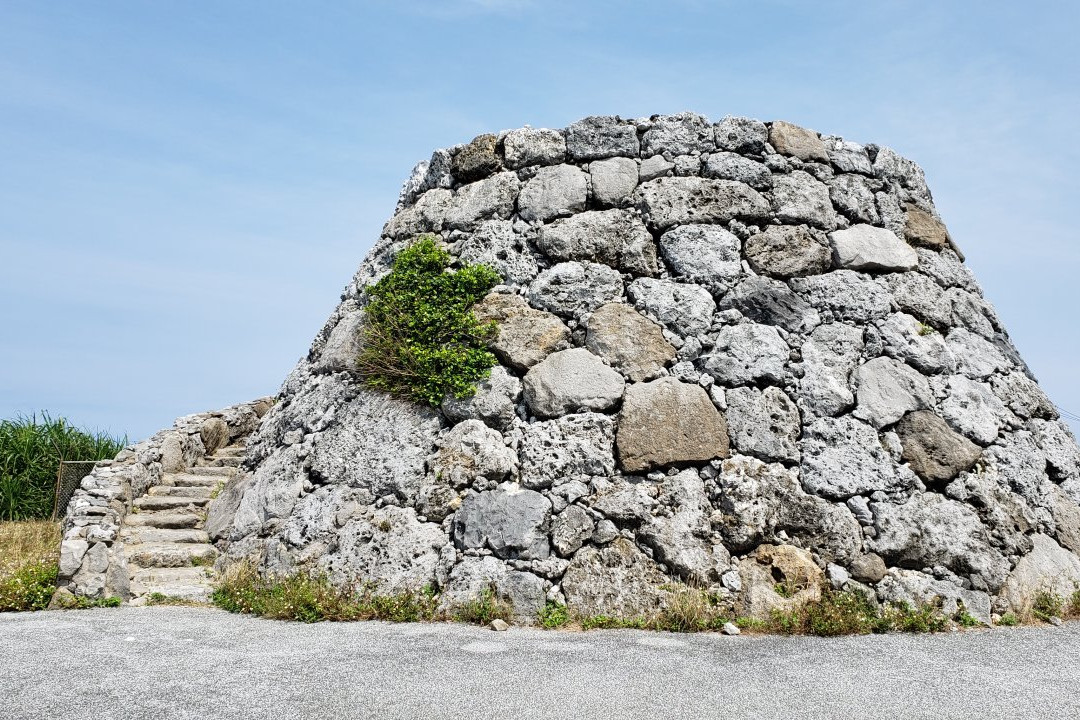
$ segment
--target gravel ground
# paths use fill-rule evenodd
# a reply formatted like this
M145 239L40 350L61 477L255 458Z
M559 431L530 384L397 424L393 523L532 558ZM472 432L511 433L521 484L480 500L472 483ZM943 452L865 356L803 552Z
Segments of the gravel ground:
M892 718L1080 718L1080 625L987 630L930 636L894 635L839 638L685 635L631 631L568 632L515 629L502 633L464 625L363 623L306 625L262 620L209 609L165 607L113 609L0 615L0 718L59 719L358 718L567 718Z

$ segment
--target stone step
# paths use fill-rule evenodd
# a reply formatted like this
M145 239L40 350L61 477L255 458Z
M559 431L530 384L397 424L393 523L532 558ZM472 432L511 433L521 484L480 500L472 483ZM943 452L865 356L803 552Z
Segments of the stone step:
M208 466L195 466L187 469L187 474L196 475L228 478L236 474L237 471L235 467L226 467L218 466L214 467Z
M184 508L189 506L202 507L207 505L210 501L209 497L190 497L158 496L146 495L138 498L134 501L134 505L144 510L164 510Z
M158 485L150 488L147 493L149 496L160 497L184 497L209 498L213 490L213 486L199 485L201 486L176 486Z
M133 598L132 605L145 604L151 594L158 593L169 598L182 600L191 603L197 603L210 604L213 587L209 585L188 585L177 583L153 585L141 587L137 594L133 586L131 591Z
M131 575L130 592L135 597L143 596L153 592L158 592L164 595L192 599L204 593L207 601L212 590L212 585L209 568L199 567L177 567L175 568L160 568L138 569Z
M212 456L199 461L203 466L214 467L222 467L237 468L243 462L243 457L237 456Z
M219 477L215 475L199 475L187 473L177 473L179 474L166 475L163 479L162 485L170 485L178 487L207 487L214 488L225 476Z
M190 512L176 512L163 511L159 512L151 512L129 513L124 520L124 524L128 526L174 529L196 527L202 520L201 515Z
M212 564L218 554L216 549L211 545L161 542L151 542L127 546L126 552L129 564L142 568L169 568L189 566L204 566Z
M245 454L247 449L243 446L228 446L217 450L214 455L214 457L243 457Z
M182 528L138 527L123 530L122 533L126 535L126 539L129 544L152 543L180 543L209 544L210 540L209 535L202 529Z

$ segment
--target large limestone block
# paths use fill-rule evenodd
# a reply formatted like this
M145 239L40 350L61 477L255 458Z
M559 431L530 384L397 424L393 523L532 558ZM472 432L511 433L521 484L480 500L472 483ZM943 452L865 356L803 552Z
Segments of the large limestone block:
M588 314L603 304L621 299L623 294L623 279L618 270L601 263L568 261L557 264L539 274L529 287L528 298L533 305L565 317L575 318Z
M571 557L592 535L596 526L588 512L578 505L571 505L558 515L553 518L551 536L552 546L561 557Z
M922 479L931 484L941 484L949 482L961 472L970 469L981 456L981 449L969 440L951 429L948 424L932 411L920 410L906 415L896 426L896 432L900 439L903 449L903 458Z
M722 150L747 154L760 154L764 152L769 133L768 129L764 123L755 119L728 115L715 124L715 141L718 148Z
M752 555L738 563L742 590L743 615L763 620L770 619L774 611L789 612L803 605L820 599L825 583L824 575L806 550L789 545L765 545L759 547Z
M658 269L655 243L640 218L633 211L614 209L610 210L583 212L566 219L559 220L541 229L537 241L538 248L553 259L563 261L570 260L600 262L637 275L655 275Z
M462 263L473 264L485 264L496 270L505 280L518 285L527 285L539 271L537 261L529 247L529 242L525 236L514 231L512 222L507 220L490 220L481 223L475 231L461 240L453 247L453 251L460 259Z
M915 493L902 504L875 501L869 505L875 519L876 536L869 541L870 548L884 558L889 564L903 567L930 568L941 566L960 576L969 578L975 590L996 592L1004 582L1010 570L1009 562L997 549L991 546L988 532L973 509L966 505L932 492Z
M909 205L905 208L906 214L905 237L911 244L938 250L944 249L950 242L948 232L944 224L932 215L914 205Z
M589 170L593 200L599 205L604 207L619 206L624 204L629 200L639 181L639 168L637 163L629 158L617 157L590 163Z
M940 409L942 417L954 428L969 438L982 445L988 445L996 440L1003 425L1015 419L1002 401L994 393L990 385L972 380L962 375L955 375L948 378L947 385L947 396L942 400Z
M890 231L865 224L859 224L843 230L838 230L829 234L829 239L833 249L834 261L839 268L866 271L877 270L896 271L914 270L918 265L918 256L913 248Z
M778 326L789 332L798 333L808 332L820 323L821 318L818 312L782 282L759 276L751 276L744 280L731 291L724 296L719 305L720 310L736 309L748 319L761 324Z
M452 229L470 230L476 227L480 221L491 219L507 219L512 215L521 184L515 173L509 172L501 172L482 180L465 185L457 190L446 214L445 224Z
M911 471L900 472L872 427L849 416L838 418L820 418L805 428L802 446L802 483L808 492L837 500L844 500L854 495L869 494L879 490L889 492L910 486L915 478Z
M622 373L633 383L656 378L665 367L675 359L675 349L664 339L662 331L658 324L642 315L630 306L622 303L610 303L599 308L587 318L586 347Z
M640 148L635 125L624 122L619 117L605 116L590 116L574 123L566 128L566 144L569 155L576 161L585 161L601 159L615 156L638 157Z
M785 378L785 365L790 356L790 349L774 326L752 323L745 323L722 328L717 337L712 351L703 359L702 368L719 383L730 386L735 386L763 382L780 384Z
M505 294L490 294L474 306L474 313L481 322L495 321L497 325L497 334L491 345L493 351L502 362L520 370L528 369L553 352L564 349L570 345L570 331L562 321L553 314L531 308L522 296Z
M775 216L784 223L793 224L806 224L829 231L836 226L837 219L829 193L828 187L804 171L795 171L789 174L773 177L772 206Z
M681 578L692 583L718 582L730 564L730 554L722 543L713 541L711 534L711 506L708 501L703 482L695 469L688 469L664 478L659 487L661 503L672 510L671 514L651 516L638 531L638 536L654 553L654 557Z
M875 225L880 223L881 219L876 203L876 199L868 181L859 175L842 174L829 181L829 189L830 197L836 209L854 222Z
M658 154L674 157L699 152L707 152L715 148L714 131L712 127L704 117L695 113L686 112L673 115L654 117L650 128L642 135L642 153L647 156Z
M498 599L507 601L512 606L515 623L528 625L536 622L538 613L544 606L549 583L531 573L512 569L496 557L467 557L454 567L445 585L440 592L440 610L452 614L470 603L474 603L482 598L484 594L493 590Z
M515 468L517 458L513 450L506 446L500 433L477 420L466 420L453 427L440 441L440 447L431 459L430 466L433 473L443 481L457 487L463 487L478 479L501 481Z
M665 230L676 225L695 223L726 223L733 219L762 220L769 216L770 208L764 197L748 185L733 181L691 177L665 177L646 182L637 189L638 204L650 228Z
M541 493L525 489L511 483L506 483L493 490L468 495L453 517L453 536L455 544L462 549L487 548L499 558L544 559L550 555L548 532L550 526L551 502Z
M531 165L550 165L564 162L567 150L566 139L561 131L542 128L522 128L508 132L504 139L504 152L506 166L511 169L517 169Z
M919 571L893 568L880 582L876 589L879 600L889 603L905 602L912 607L940 604L940 613L947 617L954 617L962 609L988 627L992 624L990 596L986 592L975 590L965 589L945 580L938 580Z
M769 128L769 142L779 153L796 157L800 160L809 161L828 162L829 156L824 144L816 132L785 121L773 121Z
M897 422L907 413L929 407L931 403L931 392L926 378L915 370L902 363L891 358L879 357L866 362L855 371L854 376L858 404L853 414L879 429Z
M587 199L587 183L586 174L575 166L563 164L551 167L542 167L523 187L518 198L518 211L522 218L531 222L537 221L546 222L556 218L574 214L584 210Z
M799 400L816 416L835 416L852 408L855 400L850 381L850 377L856 366L864 347L863 330L843 323L832 323L817 327L801 348L803 363L803 375L799 385Z
M683 225L668 231L661 236L659 241L661 253L670 268L676 275L714 290L724 290L734 283L742 273L740 249L741 241L725 228L707 225Z
M671 582L658 565L626 538L619 537L603 548L585 547L575 555L562 580L562 588L570 611L584 617L603 615L618 617L637 617L648 616L659 610L663 602L664 594L661 586Z
M701 462L728 456L729 448L726 424L701 386L681 382L674 378L662 378L653 382L634 384L627 388L618 424L617 445L620 463L627 472L636 472L678 463Z
M454 153L451 163L451 172L462 182L466 183L476 181L488 176L499 169L501 164L496 153L497 143L497 136L493 134L484 134L477 137Z
M627 294L636 307L665 326L672 332L684 338L703 334L710 328L716 307L713 297L706 289L691 283L680 283L665 279L647 278L639 278L628 284Z
M756 272L780 278L785 278L817 274L827 271L831 266L831 252L826 243L814 236L806 226L771 225L759 233L752 236L746 241L744 253L749 264Z
M706 157L702 170L702 175L709 178L731 180L744 183L758 190L769 190L772 186L773 182L771 173L766 165L735 153L725 152L711 154Z
M534 414L542 418L556 417L577 411L602 411L612 408L621 398L626 384L621 374L604 364L601 359L585 348L572 348L554 353L532 367L524 378L524 395L527 403Z
M895 313L879 324L878 328L885 343L885 352L892 357L908 363L924 373L933 374L952 370L955 362L942 335L931 327L920 322L914 317L905 313Z
M798 296L818 311L825 322L842 321L854 324L865 324L886 316L891 311L892 297L887 288L864 273L841 269L818 275L793 278L789 283Z
M740 453L756 457L766 461L799 462L800 454L797 444L800 434L801 423L799 412L795 404L780 388L770 386L761 391L756 388L742 387L726 391L727 406L726 417L732 444Z

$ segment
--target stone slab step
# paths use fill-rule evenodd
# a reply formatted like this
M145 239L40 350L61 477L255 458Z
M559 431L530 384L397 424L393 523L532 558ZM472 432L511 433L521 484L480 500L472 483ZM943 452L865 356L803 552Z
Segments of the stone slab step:
M220 448L214 453L214 457L243 457L246 452L246 447L242 446L230 446L226 447Z
M183 508L191 505L197 507L202 507L207 505L210 501L209 497L190 497L158 496L147 495L137 498L134 502L135 506L145 510L165 510Z
M209 544L210 539L208 533L202 529L179 528L136 527L121 531L127 536L126 540L129 544L150 543L178 543Z
M208 498L212 492L214 486L177 486L160 485L149 488L147 495L158 497L187 497Z
M211 467L224 467L237 468L242 462L244 457L236 456L211 456L200 461L203 465Z
M197 567L180 567L176 568L162 568L140 569L131 575L130 592L135 597L144 596L157 591L164 595L198 601L208 601L212 590L212 582L207 568Z
M128 526L160 528L195 528L202 520L201 515L190 512L176 512L162 511L160 512L151 512L129 513L124 520L124 524Z
M176 474L166 475L163 479L162 485L171 485L177 487L206 487L213 488L222 480L227 478L214 475L199 475L188 473L178 473Z
M212 545L161 542L163 543L144 543L127 546L126 553L129 564L142 568L168 568L211 564L217 556L217 551Z
M225 467L219 466L215 467L205 466L195 466L188 469L187 474L195 475L219 477L231 477L237 473L236 467Z

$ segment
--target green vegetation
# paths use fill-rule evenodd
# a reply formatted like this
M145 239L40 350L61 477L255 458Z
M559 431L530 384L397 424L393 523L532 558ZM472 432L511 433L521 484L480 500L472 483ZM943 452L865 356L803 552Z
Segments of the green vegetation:
M1001 616L996 625L1006 626L1011 627L1019 624L1019 619L1014 613L1010 612Z
M64 418L54 419L44 412L39 419L38 415L0 421L0 520L28 520L49 518L53 510L55 489L60 459L85 461L111 459L127 444L127 438L114 438L104 433L81 430L69 425Z
M0 523L0 612L15 611L41 610L47 607L54 592L58 570L58 561L60 538L60 529L57 523L37 521Z
M1036 618L1047 623L1051 618L1060 618L1063 614L1065 607L1065 601L1063 597L1053 592L1047 591L1041 591L1036 594L1032 609L1032 615Z
M118 607L123 603L120 597L88 598L80 595L76 600L75 609L112 608Z
M512 605L504 599L497 596L494 587L485 587L478 596L455 609L452 615L453 619L459 622L487 625L494 619L501 619L508 622L512 619L513 613Z
M429 236L423 236L399 253L394 261L392 271L367 290L370 298L362 331L362 349L356 366L368 387L438 406L447 394L465 398L475 392L475 383L488 375L497 359L486 348L486 341L496 329L494 323L480 324L470 308L500 281L499 274L485 265L467 265L455 271L448 270L453 258Z
M548 600L538 614L538 620L540 625L546 629L555 629L565 625L570 621L568 609L565 605Z
M162 594L158 592L154 592L145 597L147 606L199 606L203 604L199 602L182 597Z
M333 585L325 574L302 572L282 578L263 578L251 564L238 564L228 569L212 595L212 603L230 612L251 614L269 618L304 622L370 620L386 620L396 622L409 622L437 619L437 597L428 587L420 592L404 592L392 595L378 595L370 586L340 587Z
M938 333L938 331L933 327L919 321L918 326L918 334L921 336L926 336Z

